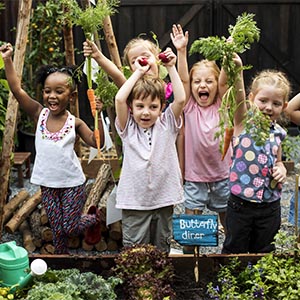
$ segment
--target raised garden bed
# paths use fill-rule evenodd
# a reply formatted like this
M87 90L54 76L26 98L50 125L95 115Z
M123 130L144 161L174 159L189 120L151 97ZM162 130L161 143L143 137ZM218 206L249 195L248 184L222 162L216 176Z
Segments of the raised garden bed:
M221 265L227 264L232 257L238 257L245 266L250 262L254 263L261 258L264 254L250 254L230 255L216 254L200 255L198 259L199 279L197 284L195 280L194 270L196 262L196 258L192 255L180 255L174 254L169 256L175 269L175 279L173 285L173 287L176 293L176 300L189 300L208 299L206 296L206 286L210 281L214 281ZM37 258L43 258L47 263L48 267L59 270L62 269L76 268L83 272L89 272L89 271L107 278L113 275L112 269L115 265L114 260L117 255L97 255L93 256L77 255L47 255L33 254L29 256L30 261ZM118 298L120 300L124 300L122 290L122 286L119 286L117 290Z

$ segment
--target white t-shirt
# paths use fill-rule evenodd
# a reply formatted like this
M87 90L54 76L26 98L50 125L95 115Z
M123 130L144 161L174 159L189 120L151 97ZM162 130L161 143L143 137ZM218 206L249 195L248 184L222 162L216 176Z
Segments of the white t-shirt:
M150 210L177 204L184 202L182 180L175 143L178 132L182 124L177 124L172 111L169 106L152 127L148 129L144 129L138 126L130 113L125 129L122 132L116 119L116 128L122 140L123 146L123 163L120 180L117 188L116 207L120 209Z

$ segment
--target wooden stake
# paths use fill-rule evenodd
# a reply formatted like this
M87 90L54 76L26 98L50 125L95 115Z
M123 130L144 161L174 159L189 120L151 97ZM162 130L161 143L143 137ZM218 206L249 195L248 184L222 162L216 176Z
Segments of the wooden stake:
M297 238L297 240L299 239L298 232L298 215L299 213L298 200L299 182L299 176L300 175L296 174L295 181L295 194L294 199L295 197L294 207L294 211L295 229L295 234Z
M64 41L66 65L74 65L76 64L75 60L75 56L74 43L72 26L67 21L65 25L63 27L63 33ZM74 94L73 100L70 104L70 111L74 116L79 117L79 110L78 95L78 91L76 91L75 96ZM78 140L75 143L75 151L77 155L77 156L81 157L81 146L80 139L76 139ZM64 11L67 13L66 9L68 8L64 7Z
M199 281L199 247L197 244L194 248L195 267L194 270L195 280L197 284ZM195 209L194 212L195 216L196 215L202 214L201 213L199 209Z
M0 239L2 235L3 223L3 208L6 200L8 187L11 164L11 154L13 151L14 142L14 138L16 127L18 107L18 103L10 92L7 108L5 124L5 128L3 136L3 140L2 153L0 164L0 235ZM18 76L21 78L22 76L26 47L28 36L28 28L30 20L30 12L32 4L32 0L22 0L19 5L18 22L16 40L17 41L15 49L14 60L14 66Z

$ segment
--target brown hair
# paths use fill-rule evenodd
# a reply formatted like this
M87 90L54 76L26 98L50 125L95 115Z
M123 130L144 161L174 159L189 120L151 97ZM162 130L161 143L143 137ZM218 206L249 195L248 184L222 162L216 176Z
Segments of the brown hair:
M218 66L215 61L210 61L206 59L204 59L198 62L193 65L190 71L190 77L191 79L195 70L202 67L211 68L215 76L215 77L217 81L220 73L220 70Z
M159 54L160 50L158 46L150 40L138 37L129 41L125 48L123 52L123 61L124 65L129 66L130 66L130 63L128 59L128 53L132 47L136 46L137 45L144 45L145 47L146 48L156 56Z
M143 99L149 96L150 96L152 100L156 99L156 98L160 99L161 107L162 108L165 102L165 95L164 82L162 79L151 76L144 76L138 80L132 90L128 98L127 104L131 107L133 99L138 99L143 98Z
M262 86L272 86L281 90L283 94L284 99L285 103L289 101L289 97L291 90L291 86L289 81L284 73L280 71L274 70L263 70L255 76L250 87L250 92L252 92L254 96L258 93Z

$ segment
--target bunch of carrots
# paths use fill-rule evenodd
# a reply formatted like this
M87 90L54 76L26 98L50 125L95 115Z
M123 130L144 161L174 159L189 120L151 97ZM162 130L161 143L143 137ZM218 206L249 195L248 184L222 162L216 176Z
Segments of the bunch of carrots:
M112 15L116 12L116 8L119 4L119 0L94 1L97 3L94 5L88 5L84 10L80 7L76 0L61 0L62 4L65 8L65 17L67 21L72 23L82 28L86 38L92 41L92 35L96 32L103 27L104 19L108 16ZM94 134L96 141L98 151L100 154L100 134L98 126L98 112L96 106L96 101L95 92L92 86L92 72L91 57L87 57L87 75L88 87L87 94L91 109L94 120Z

